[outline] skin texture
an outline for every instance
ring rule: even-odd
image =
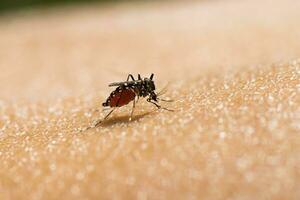
[[[297,59],[300,54],[300,2],[286,0],[271,2],[254,1],[215,1],[138,3],[100,6],[73,7],[11,14],[0,17],[0,113],[0,199],[199,199],[300,199],[300,125],[300,63]],[[103,111],[101,106],[112,90],[107,85],[112,82],[124,81],[129,73],[148,77],[153,72],[158,92],[168,83],[168,91],[163,97],[174,99],[174,103],[161,103],[176,112],[161,111],[141,98],[137,104],[133,119],[128,122],[132,104],[117,109],[101,126],[80,132],[105,116],[108,111]]]

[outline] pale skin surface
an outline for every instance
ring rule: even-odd
[[[300,193],[300,109],[300,62],[294,59],[300,58],[300,4],[295,1],[281,1],[266,3],[259,1],[206,1],[185,3],[127,4],[116,6],[72,8],[40,12],[20,13],[0,17],[0,113],[0,199],[116,199],[121,198],[148,199],[300,199]],[[132,121],[128,123],[132,104],[116,110],[102,126],[79,133],[80,129],[87,127],[105,116],[108,111],[103,112],[101,106],[113,89],[106,86],[112,82],[125,80],[129,73],[148,76],[153,72],[158,89],[170,82],[168,91],[164,96],[174,99],[174,103],[162,103],[177,112],[157,111],[155,107],[141,98],[137,104]]]

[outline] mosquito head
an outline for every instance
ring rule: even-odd
[[[153,79],[154,74],[150,74],[152,75],[148,78],[144,78],[144,84],[145,88],[148,92],[149,93],[153,92],[156,88],[155,89],[155,85]]]
[[[145,96],[149,96],[149,98],[155,100],[156,102],[156,96],[155,92],[154,92],[156,88],[155,87],[154,81],[153,80],[153,76],[155,75],[151,74],[152,75],[148,78],[144,78],[142,84],[142,90],[140,91],[141,95],[145,97]]]
[[[149,98],[157,102],[158,98],[157,100],[157,96],[155,92],[154,91],[150,93],[150,97]]]

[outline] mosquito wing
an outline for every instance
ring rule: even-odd
[[[112,87],[124,85],[133,85],[138,83],[141,81],[125,81],[123,82],[116,82],[109,84],[109,87]]]
[[[127,82],[113,82],[115,83],[110,83],[109,86],[110,87],[118,86],[123,85]]]

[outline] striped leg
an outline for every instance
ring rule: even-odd
[[[133,106],[131,112],[131,114],[129,120],[130,122],[132,120],[133,112],[134,114],[135,104],[135,98],[133,101]]]

